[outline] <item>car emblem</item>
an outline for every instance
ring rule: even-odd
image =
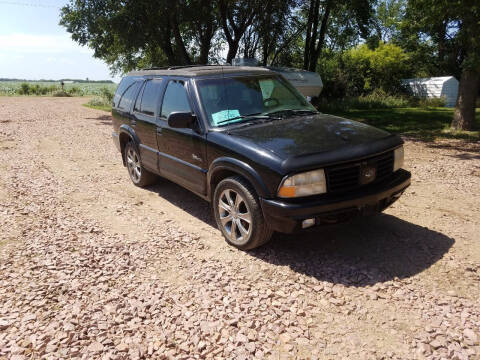
[[[376,177],[376,169],[374,166],[366,165],[367,166],[362,166],[360,174],[360,182],[362,185],[370,183],[374,181]]]

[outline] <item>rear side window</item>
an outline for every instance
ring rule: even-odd
[[[156,111],[161,88],[161,80],[154,79],[156,80],[151,80],[147,81],[144,87],[140,103],[137,99],[136,107],[135,105],[136,110],[141,112],[147,115],[154,116]]]
[[[164,96],[161,113],[161,118],[167,118],[173,112],[191,112],[191,108],[189,103],[184,81],[173,80],[169,82]]]
[[[123,94],[127,89],[137,78],[135,77],[130,76],[122,79],[116,91],[113,102],[114,106],[119,106],[119,102]]]
[[[140,82],[135,82],[125,91],[120,100],[118,107],[123,110],[130,110],[132,103],[135,99],[135,95],[137,94],[138,87],[140,86]]]

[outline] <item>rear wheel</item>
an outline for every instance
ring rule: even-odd
[[[261,246],[270,240],[273,231],[266,224],[254,190],[249,183],[240,177],[232,177],[223,180],[218,184],[214,192],[213,207],[215,218],[218,226],[228,243],[242,250],[249,250]]]
[[[124,153],[127,169],[129,174],[132,181],[136,186],[143,187],[151,184],[155,182],[156,176],[152,173],[147,170],[142,166],[140,157],[137,148],[131,141],[125,145]]]

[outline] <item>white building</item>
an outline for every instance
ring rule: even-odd
[[[443,97],[445,98],[447,107],[454,107],[457,101],[459,82],[454,76],[446,76],[444,77],[418,78],[402,80],[402,83],[411,91],[413,95],[424,98],[438,98]]]

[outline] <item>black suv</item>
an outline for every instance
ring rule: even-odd
[[[193,66],[162,69],[149,69],[129,73],[120,83],[113,101],[113,140],[123,156],[123,161],[134,184],[141,187],[151,184],[157,175],[170,179],[212,203],[215,219],[228,243],[242,249],[251,249],[266,243],[274,231],[289,233],[316,225],[329,224],[347,220],[354,216],[379,212],[391,205],[410,184],[410,173],[403,169],[403,141],[397,136],[358,122],[320,113],[282,76],[265,68],[226,66]]]

